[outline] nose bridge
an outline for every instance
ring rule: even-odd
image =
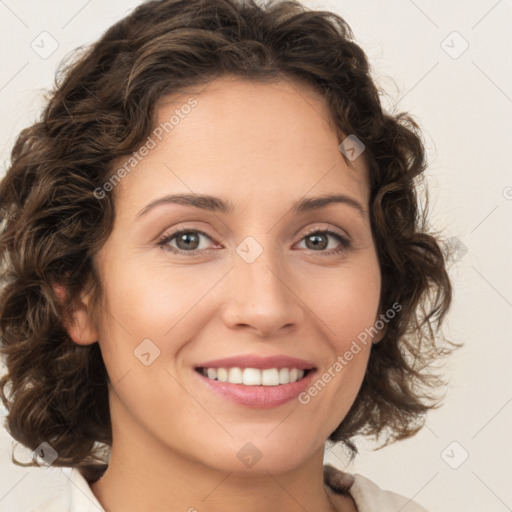
[[[292,291],[293,287],[286,268],[280,259],[280,251],[270,247],[272,236],[262,236],[257,238],[251,236],[243,240],[236,248],[233,268],[231,274],[231,286],[229,302],[225,311],[225,319],[232,327],[236,324],[242,324],[250,326],[267,335],[286,325],[297,323],[300,305],[296,304],[298,300]]]

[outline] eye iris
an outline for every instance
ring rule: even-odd
[[[308,248],[319,248],[323,250],[327,247],[328,243],[327,240],[327,236],[318,234],[312,234],[307,237],[306,241],[306,245],[308,245]],[[314,239],[318,242],[319,237],[320,239],[324,237],[324,243],[321,242],[319,243],[314,242],[312,247],[309,247],[308,241]]]
[[[196,249],[199,242],[199,237],[198,235],[191,232],[187,232],[183,233],[177,237],[177,244],[180,249]],[[193,240],[192,239],[192,244],[193,246],[195,241],[196,245],[197,246],[192,247],[189,245],[191,237]],[[180,242],[185,242],[185,246],[184,247],[180,247]]]

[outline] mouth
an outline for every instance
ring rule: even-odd
[[[293,367],[271,368],[261,369],[248,367],[244,368],[240,367],[196,367],[195,370],[209,380],[225,383],[247,386],[261,386],[272,387],[288,385],[302,380],[315,370],[314,368],[306,369]]]
[[[194,372],[198,377],[201,386],[205,386],[207,392],[211,393],[212,399],[220,398],[239,407],[258,409],[270,409],[292,402],[311,385],[317,370],[310,362],[294,358],[279,356],[267,358],[248,356],[237,357],[206,362],[194,367]]]

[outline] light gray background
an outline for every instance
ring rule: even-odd
[[[449,269],[454,282],[455,296],[444,331],[448,338],[466,343],[445,368],[451,380],[444,407],[430,414],[425,428],[414,438],[372,453],[372,444],[360,442],[361,455],[347,469],[375,480],[380,486],[413,498],[432,511],[446,512],[455,510],[497,512],[512,510],[511,465],[512,390],[510,374],[512,348],[509,322],[512,317],[512,227],[512,145],[510,123],[512,111],[511,38],[512,4],[510,0],[452,1],[432,0],[334,1],[304,1],[306,5],[335,11],[345,17],[371,61],[375,78],[388,94],[382,98],[388,108],[411,111],[424,130],[430,163],[429,178],[433,225],[448,237],[454,237],[468,249]],[[35,120],[43,101],[41,92],[52,85],[57,63],[74,47],[94,41],[102,32],[140,2],[133,0],[45,0],[0,0],[0,157],[3,173],[7,167],[9,152],[18,131]],[[22,511],[57,492],[68,479],[60,469],[23,469],[9,462],[13,441],[4,429],[0,429],[0,511]],[[326,460],[343,469],[344,457],[337,448],[327,450]],[[37,54],[31,44],[41,53],[51,50],[51,40],[41,32],[47,31],[59,46],[51,56]],[[18,459],[30,460],[30,451],[17,448]]]

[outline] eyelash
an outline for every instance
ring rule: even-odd
[[[178,236],[185,233],[197,233],[206,237],[211,240],[211,237],[202,231],[195,229],[188,228],[175,231],[169,234],[164,234],[156,244],[165,250],[169,250],[174,253],[177,254],[189,256],[196,256],[210,249],[205,249],[186,251],[174,248],[169,245],[169,242]],[[342,236],[338,233],[328,229],[321,229],[315,228],[304,235],[301,239],[301,241],[310,236],[317,234],[327,234],[337,239],[340,243],[340,247],[336,249],[317,251],[312,251],[326,255],[336,255],[351,248],[352,244],[350,240]]]

